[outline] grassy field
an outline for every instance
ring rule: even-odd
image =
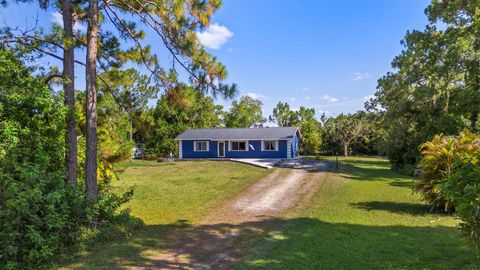
[[[264,229],[264,233],[258,238],[258,242],[252,243],[246,258],[235,267],[239,269],[480,269],[479,262],[475,257],[474,251],[465,238],[460,238],[457,227],[458,221],[451,216],[429,213],[427,208],[419,201],[419,197],[411,192],[412,179],[389,171],[388,161],[376,158],[354,158],[340,158],[342,173],[329,173],[312,201],[298,214],[280,219],[265,221],[254,225]]]
[[[135,215],[143,219],[147,225],[144,230],[129,238],[111,243],[99,244],[93,251],[84,253],[64,264],[64,269],[124,269],[133,266],[158,266],[159,262],[151,259],[162,251],[172,248],[180,238],[189,239],[190,251],[183,265],[162,265],[178,269],[199,265],[205,260],[203,250],[208,250],[219,241],[214,231],[235,232],[229,236],[228,246],[233,246],[238,253],[233,268],[238,269],[480,269],[473,248],[466,239],[459,236],[458,221],[452,216],[430,213],[411,190],[412,179],[390,171],[387,161],[379,158],[352,158],[341,158],[341,172],[328,172],[312,199],[301,208],[278,217],[266,218],[262,220],[231,224],[197,224],[199,220],[253,183],[272,172],[241,164],[226,162],[183,162],[175,163],[137,162],[120,164],[117,168],[124,171],[115,186],[119,192],[135,186],[135,197],[129,205]],[[206,236],[212,238],[211,242],[198,241]]]
[[[202,161],[194,162],[158,163],[154,161],[133,161],[117,164],[116,169],[121,171],[119,180],[114,182],[114,186],[119,193],[133,187],[135,191],[133,200],[127,205],[134,215],[142,219],[146,224],[146,228],[131,238],[111,243],[102,243],[94,249],[62,263],[62,269],[118,269],[142,262],[146,256],[160,252],[170,244],[165,241],[165,236],[180,233],[193,224],[213,209],[222,205],[226,199],[230,198],[242,191],[254,182],[272,172],[270,171],[238,163]]]
[[[124,163],[120,166],[130,166],[113,185],[121,192],[131,187],[135,189],[134,199],[127,205],[135,216],[140,217],[147,225],[162,224],[168,224],[181,219],[191,223],[196,221],[229,198],[257,180],[267,175],[270,171],[232,162],[214,162],[210,161],[157,163],[136,161],[132,164]]]

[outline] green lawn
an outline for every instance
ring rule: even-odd
[[[100,244],[90,252],[84,252],[77,257],[65,261],[61,263],[64,269],[116,269],[142,262],[146,256],[157,253],[171,244],[164,238],[182,232],[208,213],[213,209],[222,205],[226,199],[230,198],[242,191],[254,182],[272,172],[272,171],[232,162],[216,162],[208,161],[190,162],[158,163],[154,161],[134,161],[117,164],[115,168],[120,171],[120,179],[113,184],[118,192],[124,191],[131,187],[135,189],[133,200],[127,205],[134,215],[142,219],[147,225],[145,229],[128,239],[115,242]]]
[[[353,158],[341,158],[341,172],[328,172],[315,194],[303,207],[280,217],[267,217],[263,220],[246,222],[238,224],[198,224],[199,220],[256,181],[267,175],[270,171],[231,162],[189,162],[167,163],[144,162],[124,163],[116,167],[124,171],[115,186],[119,192],[135,185],[135,195],[129,206],[135,215],[143,219],[147,225],[144,230],[125,240],[100,244],[93,250],[80,255],[62,264],[64,269],[122,269],[134,266],[160,266],[180,269],[199,265],[205,261],[205,254],[215,250],[229,250],[236,262],[233,267],[237,269],[480,269],[473,248],[466,239],[459,236],[458,221],[452,216],[430,213],[411,190],[411,179],[389,170],[388,161],[378,158]],[[184,251],[188,258],[177,266],[151,259],[160,252],[175,246],[177,241],[187,241],[192,244]],[[226,242],[217,232],[227,232],[229,236]]]
[[[127,206],[132,209],[133,215],[141,218],[147,225],[162,224],[168,224],[180,220],[185,220],[189,222],[195,222],[216,207],[220,206],[224,201],[259,179],[271,172],[266,170],[232,162],[215,162],[209,161],[154,163],[146,161],[146,165],[136,161],[121,176],[114,184],[118,191],[124,191],[133,186],[135,190],[134,199]],[[127,165],[123,162],[122,166]]]
[[[252,242],[246,258],[235,267],[239,269],[395,269],[480,269],[480,262],[475,259],[474,251],[466,239],[460,238],[457,227],[458,221],[451,216],[429,213],[427,208],[419,201],[419,197],[411,192],[412,179],[390,171],[386,160],[375,158],[354,158],[341,158],[341,173],[329,173],[314,198],[300,214],[256,224],[265,230],[257,242]]]

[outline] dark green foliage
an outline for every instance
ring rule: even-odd
[[[145,129],[144,134],[145,150],[149,153],[154,154],[158,157],[168,157],[170,152],[177,156],[177,144],[174,139],[179,134],[189,128],[209,128],[222,127],[223,121],[220,117],[223,115],[222,106],[215,105],[212,98],[207,97],[193,88],[180,84],[168,90],[158,101],[156,107],[145,114],[143,124]]]
[[[71,189],[65,186],[63,127],[64,129],[64,110],[62,104],[52,96],[49,90],[40,79],[31,77],[28,70],[8,52],[0,50],[0,190],[0,268],[12,269],[25,268],[40,268],[51,259],[53,255],[75,242],[80,230],[78,225],[81,217],[82,199]]]
[[[98,202],[94,204],[84,198],[84,183],[80,182],[78,192],[65,183],[66,177],[64,158],[65,147],[64,134],[64,122],[65,110],[61,100],[52,94],[41,78],[36,78],[29,75],[30,71],[10,53],[0,49],[0,269],[40,269],[47,268],[54,257],[60,253],[73,250],[84,240],[88,240],[84,232],[94,231],[96,235],[104,237],[106,228],[117,235],[128,233],[138,222],[125,212],[119,210],[120,206],[131,198],[132,191],[120,196],[111,192],[109,182],[113,175],[105,163],[105,167],[100,166],[101,192]]]
[[[472,238],[478,250],[480,250],[480,166],[480,139],[477,139],[474,146],[475,151],[470,151],[463,156],[459,156],[455,162],[455,169],[443,186],[443,189],[447,198],[454,204],[456,213],[461,219],[463,221],[460,225],[464,233]]]
[[[381,154],[381,145],[383,145],[384,135],[384,131],[379,124],[381,117],[382,116],[376,113],[360,111],[354,114],[341,114],[335,117],[330,117],[322,116],[322,139],[323,143],[322,148],[322,153],[328,155],[342,154],[345,155],[351,154],[358,155],[376,155]]]
[[[447,0],[443,1],[433,1],[426,11],[430,23],[421,31],[408,31],[402,43],[406,48],[392,61],[393,72],[387,74],[379,80],[375,97],[366,107],[371,110],[379,110],[384,112],[384,125],[387,133],[386,138],[385,151],[395,169],[413,172],[412,168],[420,159],[417,148],[420,144],[433,138],[435,134],[455,135],[466,129],[475,132],[479,132],[480,90],[480,70],[479,53],[480,17],[478,13],[480,6],[478,1]]]
[[[446,211],[450,211],[454,210],[458,216],[462,221],[461,226],[464,233],[472,238],[476,246],[480,248],[480,138],[479,134],[463,133],[458,136],[453,137],[445,136],[437,136],[432,140],[425,143],[421,146],[423,158],[419,164],[419,178],[415,181],[414,190],[420,193],[422,197],[431,207],[444,209]]]
[[[319,130],[320,124],[315,117],[315,110],[312,108],[308,108],[301,106],[298,111],[291,110],[289,104],[285,102],[286,103],[279,102],[273,110],[273,114],[269,116],[269,120],[281,127],[298,126],[300,129],[302,136],[299,147],[300,153],[304,155],[314,155],[318,154],[322,143]]]
[[[269,121],[270,121],[276,124],[280,127],[286,127],[293,126],[296,121],[297,123],[297,116],[295,112],[296,111],[291,110],[291,109],[288,103],[286,101],[285,103],[279,102],[273,110],[273,114],[269,116]]]
[[[479,162],[480,156],[480,145],[479,147],[480,140],[477,140],[476,152],[471,154],[467,154],[456,161],[456,169],[452,174],[444,185],[443,188],[448,199],[451,200],[455,207],[456,213],[462,220],[461,226],[464,233],[472,238],[478,250],[480,247],[480,172],[480,166]]]
[[[300,153],[304,155],[313,155],[318,154],[320,149],[321,143],[321,139],[319,131],[320,126],[319,122],[315,119],[315,110],[312,108],[308,108],[301,106],[299,110],[295,112],[296,117],[294,118],[296,119],[292,126],[299,126],[302,136],[300,143],[299,148]]]
[[[257,100],[249,96],[244,96],[238,101],[233,101],[230,111],[225,113],[225,126],[228,128],[243,128],[262,127],[266,120],[262,114],[262,109],[263,103],[259,100]]]

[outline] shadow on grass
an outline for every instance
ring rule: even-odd
[[[378,157],[365,157],[351,156],[347,159],[343,158],[345,157],[340,157],[340,161],[342,162],[349,163],[353,163],[359,165],[370,166],[385,167],[389,167],[390,165],[389,161],[387,159],[383,159]]]
[[[348,158],[340,161],[340,172],[344,172],[348,174],[344,178],[365,181],[391,181],[393,186],[406,187],[411,185],[412,179],[411,177],[400,174],[391,170],[389,164],[387,160],[377,160],[379,159],[371,160]]]
[[[413,186],[413,181],[411,179],[407,179],[404,181],[391,181],[389,184],[389,185],[397,187],[403,187],[410,188],[410,190]]]
[[[403,213],[413,215],[424,215],[429,214],[428,208],[424,204],[414,203],[403,203],[384,201],[386,202],[376,201],[372,201],[370,202],[351,203],[350,205],[357,208],[369,211],[375,210],[386,211],[393,213]]]
[[[123,269],[135,267],[151,269],[225,269],[229,268],[250,269],[386,269],[473,269],[477,264],[473,250],[464,239],[459,238],[457,230],[449,227],[368,226],[362,225],[329,223],[310,218],[283,219],[279,218],[267,218],[263,220],[233,224],[191,225],[183,221],[167,225],[150,225],[140,234],[123,241],[100,248],[80,258],[75,258],[75,263],[70,265],[69,269]]]

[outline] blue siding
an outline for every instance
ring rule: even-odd
[[[248,151],[229,151],[228,142],[226,140],[225,158],[287,158],[287,144],[292,142],[285,140],[278,140],[278,151],[262,151],[261,144],[261,140],[251,140],[247,143],[253,146],[254,150],[248,147]],[[217,149],[218,145],[218,141],[209,141],[209,151],[201,152],[193,152],[193,142],[195,141],[189,140],[181,140],[182,146],[182,158],[217,158],[218,156]]]
[[[210,158],[217,157],[217,142],[213,141],[209,141],[209,151],[202,151],[196,152],[194,151],[193,142],[195,141],[189,140],[183,140],[182,142],[181,140],[182,146],[182,157],[185,158]]]

